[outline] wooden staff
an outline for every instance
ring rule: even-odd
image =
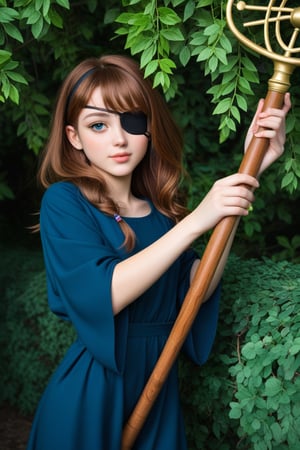
[[[172,367],[196,317],[219,263],[229,238],[239,217],[231,216],[221,220],[215,228],[207,245],[192,283],[188,291],[178,316],[171,331],[170,335],[151,375],[132,414],[124,428],[121,450],[130,450],[134,443]],[[269,81],[269,87],[263,110],[270,108],[282,108],[285,93],[289,87],[289,78],[294,68],[290,62],[283,64],[281,60],[274,62],[274,75]],[[239,173],[244,173],[256,177],[269,144],[269,138],[258,138],[253,136],[239,168]]]

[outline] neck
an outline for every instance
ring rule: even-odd
[[[108,188],[109,196],[118,204],[130,204],[131,201],[133,197],[131,190],[131,177],[128,177],[124,178],[116,178],[108,180],[106,180]]]
[[[120,215],[126,217],[142,217],[148,215],[151,211],[151,209],[148,202],[142,199],[140,199],[134,196],[131,191],[131,178],[127,177],[125,181],[120,178],[115,179],[110,182],[107,180],[108,187],[110,196],[118,206]]]

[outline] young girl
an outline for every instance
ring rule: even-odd
[[[136,63],[124,56],[105,56],[98,59],[86,59],[72,71],[63,84],[55,111],[50,138],[43,156],[39,177],[42,184],[47,189],[43,197],[40,215],[40,229],[47,275],[49,306],[60,318],[72,322],[78,334],[76,342],[72,345],[50,381],[37,410],[27,450],[119,450],[123,427],[135,406],[163,348],[200,260],[190,247],[194,240],[212,228],[225,216],[245,216],[254,198],[253,191],[259,184],[255,178],[244,174],[234,174],[216,182],[194,212],[188,213],[180,202],[177,187],[181,175],[182,143],[181,136],[162,98],[144,78]],[[176,367],[173,367],[133,448],[140,450],[185,450],[186,444],[182,415],[180,410]],[[207,360],[215,337],[220,292],[219,283],[232,241],[234,230],[212,282],[206,299],[185,342],[184,351],[199,365]],[[270,138],[270,145],[262,164],[260,173],[282,154],[285,137],[284,120],[291,103],[287,94],[283,110],[273,109],[261,114],[261,101],[252,128],[254,132],[258,125],[267,128],[256,135]]]

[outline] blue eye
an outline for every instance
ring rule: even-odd
[[[100,131],[102,131],[105,125],[103,124],[105,123],[100,122],[98,123],[96,123],[91,126],[92,129],[99,132]]]

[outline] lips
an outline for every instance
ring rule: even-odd
[[[117,162],[120,163],[124,163],[128,161],[130,157],[130,154],[128,153],[117,153],[119,154],[112,155],[111,158],[112,159]]]

